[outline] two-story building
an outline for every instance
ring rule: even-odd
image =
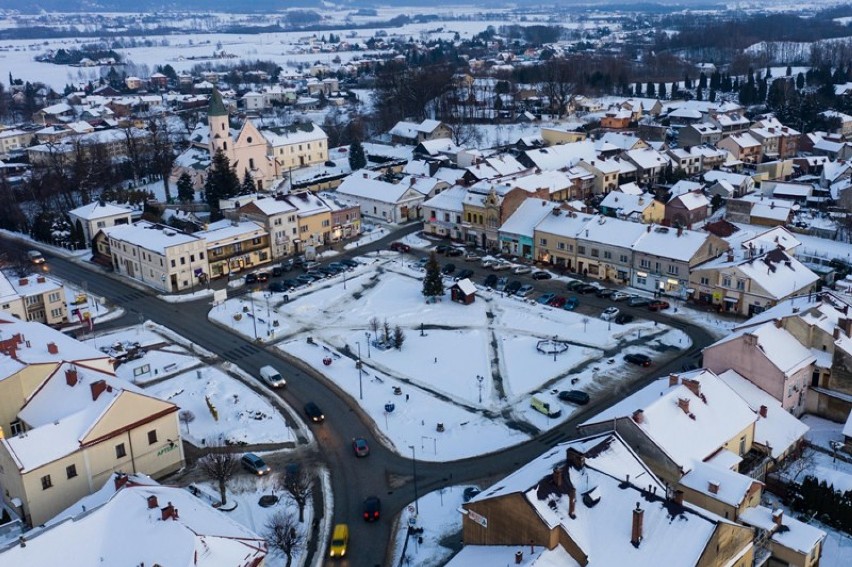
[[[456,185],[423,202],[422,207],[424,219],[424,232],[433,236],[444,237],[456,240],[463,240],[464,236],[463,222],[464,208],[464,201],[468,191],[465,187]]]
[[[25,277],[11,278],[0,271],[0,310],[10,313],[15,317],[24,321],[32,321],[52,325],[58,325],[68,322],[68,302],[63,284],[43,274],[30,274]]]
[[[68,212],[69,217],[72,224],[80,223],[85,242],[90,243],[94,236],[101,229],[124,224],[130,224],[132,220],[132,210],[125,206],[115,205],[101,201],[95,201],[86,205],[79,207]]]
[[[597,216],[578,232],[576,242],[576,259],[578,272],[593,278],[629,285],[632,273],[633,246],[645,233],[645,226],[639,223],[603,216]]]
[[[225,277],[232,273],[238,273],[270,262],[272,258],[269,235],[262,224],[252,221],[231,221],[226,219],[209,224],[206,230],[195,233],[195,237],[202,238],[206,242],[207,256],[209,267],[209,274],[211,278]]]

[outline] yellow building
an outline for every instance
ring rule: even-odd
[[[42,274],[32,274],[28,276],[15,279],[10,279],[0,271],[0,310],[8,312],[18,319],[43,323],[50,325],[56,325],[68,322],[67,300],[64,285]]]
[[[239,272],[271,262],[272,258],[269,235],[263,226],[253,221],[234,221],[223,219],[208,226],[207,230],[198,232],[194,235],[206,240],[208,261],[210,269],[210,278],[216,278],[226,276],[232,272]]]

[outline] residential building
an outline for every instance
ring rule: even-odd
[[[723,135],[734,135],[743,133],[747,131],[751,124],[750,120],[741,113],[737,111],[735,112],[711,113],[708,121],[719,127]]]
[[[532,197],[549,200],[549,189],[545,187],[539,187],[531,192],[510,182],[493,183],[489,182],[482,182],[473,186],[469,187],[463,203],[463,228],[465,235],[465,241],[488,250],[499,250],[500,242],[498,232],[500,228],[525,200]]]
[[[119,225],[131,224],[132,220],[132,210],[124,206],[115,205],[101,201],[92,202],[67,212],[72,224],[80,223],[85,242],[90,243],[97,232],[101,229]]]
[[[693,146],[699,146],[703,145],[714,146],[722,139],[722,130],[717,125],[707,122],[701,122],[684,126],[679,129],[678,138],[679,145],[684,148],[689,148]]]
[[[724,138],[717,143],[717,147],[728,151],[735,159],[745,163],[755,164],[761,162],[763,148],[760,142],[748,133],[731,134]]]
[[[736,173],[717,170],[711,170],[704,173],[703,178],[706,183],[712,184],[720,181],[724,181],[734,188],[733,195],[726,195],[739,198],[753,192],[755,187],[755,181],[751,176]]]
[[[452,138],[452,129],[445,124],[439,121],[426,119],[418,123],[403,121],[398,122],[390,131],[391,141],[395,144],[403,144],[416,145],[422,142],[431,140]]]
[[[608,216],[644,223],[658,223],[663,221],[665,213],[665,205],[654,198],[652,194],[644,193],[636,194],[613,191],[602,200],[599,206],[601,213]]]
[[[298,225],[298,238],[293,240],[294,252],[301,253],[308,249],[324,245],[331,241],[332,233],[332,208],[319,196],[309,192],[301,192],[287,196],[287,201],[296,208],[296,213]]]
[[[581,129],[583,124],[575,123],[573,124],[564,124],[559,127],[542,127],[540,130],[541,134],[541,138],[545,145],[549,146],[568,143],[578,142],[586,139],[587,133]]]
[[[802,345],[780,322],[770,321],[755,327],[736,331],[704,349],[703,354],[703,362],[707,368],[717,373],[732,369],[749,380],[781,402],[783,409],[798,416],[804,412],[806,391],[814,371],[815,356],[810,349]]]
[[[0,271],[0,310],[4,311],[23,321],[29,321],[53,325],[59,325],[69,322],[66,292],[63,284],[43,274],[35,273],[25,277],[11,278],[4,273]]]
[[[206,230],[195,233],[195,236],[204,240],[206,244],[207,256],[209,267],[209,274],[210,278],[228,277],[232,273],[238,273],[268,263],[272,260],[269,235],[262,224],[250,220],[242,221],[224,219],[208,225]]]
[[[769,198],[760,195],[749,194],[739,198],[728,198],[724,219],[734,223],[751,224],[771,227],[789,225],[792,221],[795,203],[786,200]]]
[[[633,261],[633,246],[645,233],[645,226],[635,222],[601,216],[597,216],[579,231],[576,240],[576,252],[577,272],[598,279],[628,285],[631,281]]]
[[[590,172],[594,177],[593,191],[595,195],[608,194],[617,189],[619,182],[619,176],[621,169],[620,164],[616,160],[604,159],[595,159],[590,161],[580,160],[577,166]]]
[[[412,177],[407,184],[401,183],[395,184],[373,178],[366,172],[360,172],[349,176],[338,186],[335,192],[338,196],[360,205],[362,216],[366,216],[381,219],[387,222],[401,223],[420,218],[421,214],[421,206],[425,199],[424,195],[413,187],[416,178]]]
[[[666,486],[632,451],[618,433],[607,432],[554,447],[462,505],[462,536],[466,547],[448,563],[449,567],[477,564],[501,565],[520,562],[528,552],[534,557],[528,564],[606,566],[625,565],[642,566],[663,565],[748,567],[753,563],[753,531],[683,501],[683,495]],[[504,549],[505,557],[498,555]]]
[[[768,565],[786,565],[792,567],[818,567],[826,536],[825,532],[811,525],[789,516],[785,516],[783,509],[772,509],[762,506],[757,506],[744,512],[740,519],[746,525],[756,528],[756,540],[768,542],[769,560]]]
[[[697,174],[701,171],[701,156],[696,153],[680,148],[675,148],[666,150],[666,154],[671,161],[674,169],[682,172],[689,177]]]
[[[578,235],[585,226],[597,218],[591,215],[558,209],[554,209],[551,215],[546,216],[534,229],[535,248],[534,252],[536,260],[563,269],[578,271],[577,257]]]
[[[116,377],[110,359],[99,351],[40,324],[20,322],[0,314],[0,325],[4,338],[0,345],[0,358],[6,359],[0,379],[0,422],[7,433],[0,441],[0,485],[4,502],[30,526],[40,525],[80,498],[100,488],[116,470],[162,476],[183,467],[183,452],[177,415],[178,406],[150,396],[134,386]]]
[[[706,219],[708,215],[710,202],[701,189],[699,189],[675,195],[665,204],[665,220],[667,224],[677,227],[691,227]]]
[[[425,201],[422,205],[424,220],[424,233],[435,236],[449,238],[455,240],[463,240],[464,236],[463,227],[464,201],[468,191],[465,187],[456,185],[444,191]]]
[[[22,152],[29,146],[34,136],[32,132],[15,129],[0,130],[0,159],[6,159],[15,153]]]
[[[534,231],[537,224],[560,205],[554,202],[536,198],[529,198],[522,202],[519,206],[500,227],[499,231],[500,251],[505,254],[521,257],[528,259],[533,259],[535,250]]]
[[[294,253],[299,234],[298,209],[283,196],[277,195],[271,198],[259,198],[238,208],[235,213],[239,219],[253,221],[262,225],[268,234],[271,253],[274,260]]]
[[[103,130],[84,134],[71,134],[62,137],[59,141],[43,143],[27,147],[27,154],[31,164],[36,165],[55,166],[57,162],[66,165],[71,163],[79,156],[89,160],[98,160],[102,162],[119,162],[129,157],[129,148],[128,139],[133,140],[136,145],[144,145],[150,137],[149,131],[134,127]]]
[[[660,180],[667,167],[671,165],[669,158],[663,154],[651,148],[631,150],[623,154],[626,159],[636,166],[637,170],[636,181],[648,185],[652,185]]]
[[[101,229],[108,240],[109,252],[115,272],[139,281],[157,290],[169,293],[187,290],[205,282],[209,275],[209,268],[206,253],[206,241],[202,238],[188,234],[173,228],[144,221],[140,221],[131,225],[119,225]]]

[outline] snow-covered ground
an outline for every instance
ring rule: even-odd
[[[559,423],[530,408],[530,396],[538,392],[553,394],[565,389],[582,389],[592,394],[615,387],[638,370],[623,362],[621,352],[639,352],[659,357],[661,353],[689,348],[689,339],[682,331],[640,320],[625,326],[481,289],[474,304],[462,305],[449,301],[449,293],[438,303],[426,304],[421,293],[423,273],[412,269],[398,253],[382,252],[346,276],[322,280],[291,294],[289,303],[275,303],[272,295],[268,309],[264,295],[255,297],[254,313],[247,298],[233,299],[211,310],[208,317],[251,339],[256,335],[278,341],[280,350],[307,363],[332,381],[364,409],[393,448],[405,455],[409,446],[421,447],[423,460],[452,460],[489,452],[527,440],[530,431],[548,429]],[[380,336],[386,320],[391,331],[398,325],[406,338],[400,350],[378,348],[373,319],[378,322]],[[568,350],[555,356],[538,351],[540,341],[555,340],[566,345]],[[560,421],[568,418],[577,407],[566,403]],[[356,364],[359,354],[363,364],[360,373]]]

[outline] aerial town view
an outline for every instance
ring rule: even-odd
[[[852,553],[852,2],[824,0],[809,3],[696,0],[466,0],[459,4],[406,0],[258,0],[254,2],[136,0],[0,1],[0,567],[850,567]]]

